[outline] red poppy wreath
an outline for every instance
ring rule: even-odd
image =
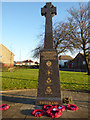
[[[6,104],[2,104],[1,106],[0,104],[0,110],[7,110],[9,107],[10,106]]]
[[[36,117],[40,117],[44,114],[44,110],[40,109],[37,109],[33,111],[32,114],[32,115]]]
[[[61,115],[61,110],[57,109],[58,108],[54,108],[52,109],[48,109],[46,112],[47,116],[51,117],[52,118],[59,118]]]
[[[44,105],[43,108],[44,110],[53,109],[53,106],[51,105]]]
[[[60,112],[65,111],[65,106],[61,105],[57,105],[53,107],[56,108],[60,110],[62,111]]]
[[[74,111],[78,110],[78,107],[76,105],[70,104],[71,105],[67,105],[67,109]]]

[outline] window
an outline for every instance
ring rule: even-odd
[[[87,62],[83,61],[83,65],[87,64],[85,63]]]

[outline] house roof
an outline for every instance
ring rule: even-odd
[[[84,56],[83,54],[79,52],[75,57],[73,60],[77,58],[79,56],[85,57]]]
[[[33,63],[35,61],[29,60],[25,60],[21,62],[24,62],[29,63],[27,62]]]
[[[16,64],[22,64],[20,62],[16,62]]]
[[[79,56],[85,57],[84,56],[85,55],[79,52],[73,60],[77,58]],[[87,57],[86,55],[86,59],[90,59],[90,55],[88,55]]]
[[[21,64],[23,62],[21,61],[15,61],[15,63],[16,63],[19,64],[17,63]]]
[[[35,61],[29,60],[27,61],[33,63]]]
[[[59,58],[59,60],[72,60],[73,58],[71,56],[67,55],[60,55]]]
[[[14,53],[12,52],[6,47],[2,44],[0,44],[2,46],[5,48],[14,55]]]

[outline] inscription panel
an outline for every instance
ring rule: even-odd
[[[56,60],[57,54],[57,53],[53,51],[54,52],[47,51],[43,51],[41,54],[42,57],[43,55],[42,59],[45,60]]]
[[[58,102],[54,102],[48,101],[40,101],[40,104],[50,104],[55,105],[60,104]]]

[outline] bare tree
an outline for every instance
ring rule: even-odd
[[[54,48],[58,50],[58,54],[64,53],[68,51],[72,51],[70,52],[74,51],[74,48],[71,41],[68,39],[67,33],[67,29],[65,29],[69,27],[67,25],[69,24],[65,23],[63,23],[59,22],[61,23],[57,23],[54,25],[53,36],[53,44]],[[43,49],[44,45],[44,33],[43,33],[39,36],[41,36],[42,43],[41,41],[40,43],[33,51],[33,57],[38,58],[40,57],[40,51]]]
[[[68,17],[68,26],[67,30],[68,36],[68,40],[69,38],[71,42],[72,41],[73,44],[76,49],[79,49],[83,51],[84,57],[86,63],[87,71],[88,69],[88,74],[90,74],[89,65],[88,61],[87,60],[88,56],[89,58],[89,47],[90,49],[89,45],[88,30],[88,5],[79,4],[80,9],[79,7],[79,9],[73,8],[69,9],[68,11],[71,16],[72,17]]]
[[[40,52],[43,48],[43,44],[41,45],[39,44],[33,51],[32,49],[34,59],[35,58],[39,58],[40,56]]]
[[[55,49],[59,50],[58,51],[58,54],[63,53],[68,51],[73,52],[76,47],[77,46],[73,44],[76,44],[70,39],[68,27],[69,26],[68,23],[57,23],[54,28],[53,38],[54,40],[54,45]],[[77,45],[78,47],[78,44]]]
[[[55,50],[56,49],[58,50],[58,54],[63,53],[69,51],[73,52],[71,51],[78,50],[83,51],[84,57],[86,63],[87,71],[88,69],[88,74],[90,74],[89,65],[88,61],[87,60],[87,59],[89,55],[89,46],[88,29],[88,5],[86,4],[87,5],[81,4],[79,4],[79,9],[77,9],[73,7],[68,10],[68,12],[70,15],[70,17],[67,17],[67,22],[61,23],[62,22],[58,23],[57,23],[54,25],[53,36]],[[36,52],[36,55],[39,55],[40,50],[43,49],[43,42],[42,44],[38,46],[35,50],[36,50],[34,54],[34,56]]]
[[[35,49],[32,50],[33,54],[34,59],[35,58],[39,58],[40,56],[40,52],[44,47],[44,33],[42,33],[38,36],[40,40],[40,42]]]
[[[66,19],[68,20],[67,23],[62,23],[62,24],[60,23],[56,24],[56,26],[54,30],[54,34],[55,48],[56,48],[60,51],[58,53],[66,52],[68,50],[72,51],[78,49],[81,51],[83,51],[83,53],[86,65],[88,72],[88,74],[90,74],[89,63],[89,55],[90,51],[89,51],[90,49],[89,44],[88,29],[89,26],[88,25],[89,20],[88,17],[88,5],[79,4],[79,9],[77,9],[73,7],[68,10],[68,12],[70,15],[71,16]]]

